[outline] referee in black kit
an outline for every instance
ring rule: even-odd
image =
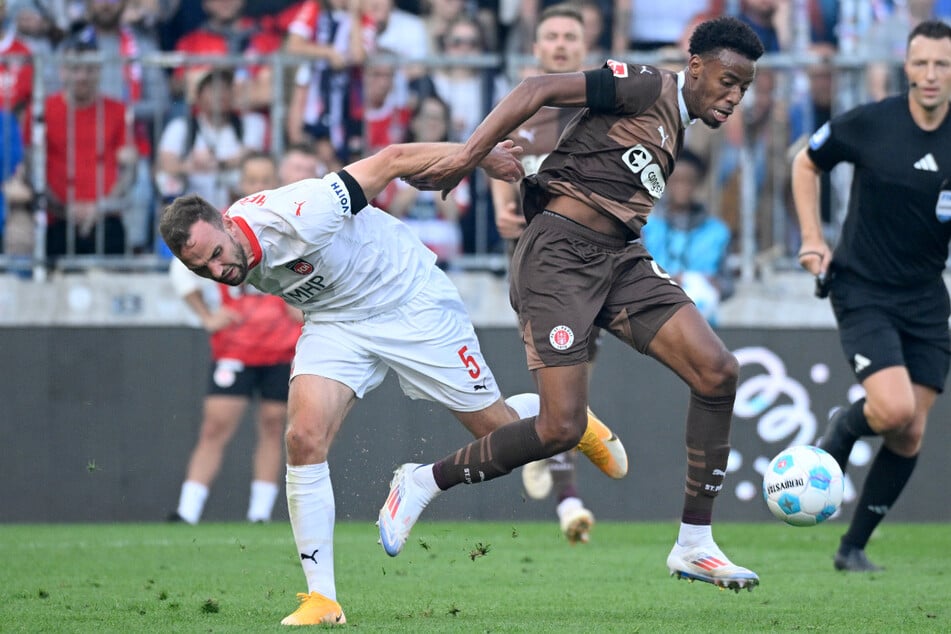
[[[835,413],[820,443],[844,469],[855,441],[861,436],[880,435],[884,441],[871,466],[850,525],[834,558],[835,569],[868,573],[882,569],[867,558],[864,550],[871,534],[896,501],[914,470],[931,408],[945,384],[951,351],[948,327],[949,295],[942,278],[951,237],[951,119],[948,115],[951,92],[951,28],[940,21],[924,21],[910,32],[904,66],[909,92],[858,107],[834,118],[813,134],[807,146],[795,156],[792,169],[793,195],[802,235],[799,263],[817,278],[820,297],[828,293],[837,320],[842,348],[867,396]],[[818,213],[818,175],[843,161],[854,165],[848,212],[834,253],[824,241]]]

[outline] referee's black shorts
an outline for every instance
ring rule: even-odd
[[[913,383],[933,388],[939,393],[943,391],[951,360],[951,339],[948,322],[951,309],[947,288],[941,278],[925,285],[905,288],[873,284],[842,269],[836,271],[831,287],[830,297],[839,329],[840,341],[847,360],[860,383],[877,371],[888,367],[903,366],[907,368]]]

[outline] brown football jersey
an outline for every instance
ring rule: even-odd
[[[542,163],[551,151],[555,149],[563,131],[574,116],[582,110],[578,108],[565,108],[543,107],[507,137],[523,148],[523,154],[521,159],[526,175],[533,175],[537,173]]]
[[[585,108],[569,124],[556,147],[542,164],[537,174],[523,181],[523,208],[528,219],[543,210],[552,196],[565,195],[581,200],[601,213],[617,218],[638,237],[653,206],[662,195],[676,158],[682,148],[685,128],[691,122],[679,89],[683,79],[676,73],[650,66],[609,61],[603,69],[588,72],[612,74],[615,91],[613,110]],[[596,103],[597,96],[588,95],[589,104]]]

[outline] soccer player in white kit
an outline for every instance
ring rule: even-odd
[[[367,204],[393,179],[418,172],[459,147],[451,144],[396,144],[320,179],[308,179],[248,196],[231,206],[224,214],[196,195],[179,197],[163,211],[159,230],[173,254],[197,274],[231,286],[246,282],[303,310],[305,323],[293,363],[288,404],[286,493],[290,520],[308,587],[297,610],[281,622],[288,625],[346,622],[336,597],[333,561],[334,500],[327,460],[330,444],[354,402],[379,385],[391,367],[397,374],[404,394],[443,403],[470,432],[480,438],[503,425],[538,414],[538,397],[525,393],[504,400],[482,355],[476,334],[456,288],[435,263],[435,256],[397,219]],[[627,472],[627,458],[620,440],[593,416],[579,447],[603,472],[618,479]],[[491,152],[481,164],[492,177],[512,181],[523,176],[517,150],[507,141]]]

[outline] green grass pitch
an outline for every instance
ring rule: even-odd
[[[701,632],[951,632],[951,531],[947,524],[884,524],[869,546],[869,556],[887,570],[872,575],[847,575],[833,570],[831,557],[844,526],[839,522],[812,528],[791,528],[780,523],[716,525],[715,534],[723,550],[735,561],[758,571],[762,585],[752,592],[725,592],[707,584],[676,581],[668,575],[664,561],[675,537],[676,523],[598,523],[590,544],[571,547],[561,538],[556,523],[420,522],[400,557],[388,558],[376,542],[377,534],[372,522],[338,523],[335,543],[338,596],[349,621],[339,631],[504,633]],[[278,622],[297,606],[295,594],[306,589],[288,524],[232,523],[193,526],[160,524],[0,525],[0,632],[286,632]]]

